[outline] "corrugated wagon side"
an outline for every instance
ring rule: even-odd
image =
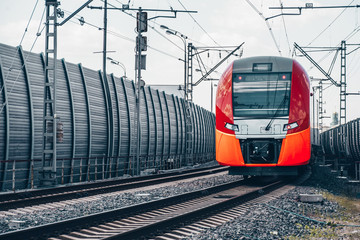
[[[80,64],[69,63],[62,59],[57,61],[57,114],[63,128],[62,142],[57,144],[57,184],[63,184],[95,180],[135,174],[136,162],[136,98],[134,82],[109,74],[105,80],[101,71],[95,71],[84,67]],[[21,47],[12,47],[0,43],[0,186],[2,190],[33,188],[39,185],[39,173],[42,167],[43,117],[44,85],[45,73],[43,55],[23,51]],[[140,133],[141,137],[140,148],[140,170],[152,168],[157,169],[165,169],[178,168],[186,165],[184,99],[144,86],[141,93],[140,112]],[[193,132],[192,146],[193,164],[214,160],[215,148],[215,115],[191,103]]]

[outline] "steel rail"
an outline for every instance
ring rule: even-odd
[[[271,192],[287,184],[279,180],[279,182],[272,183],[266,186],[261,188],[257,188],[252,191],[241,195],[228,197],[226,196],[222,197],[220,194],[221,201],[217,203],[208,205],[208,206],[192,210],[179,215],[168,218],[165,218],[159,221],[132,230],[117,234],[106,238],[107,239],[141,239],[145,238],[150,237],[155,234],[156,235],[162,230],[168,229],[174,227],[180,226],[187,222],[187,223],[197,221],[200,219],[206,218],[219,212],[224,211],[228,209],[237,205],[242,204]],[[247,179],[248,181],[251,179]]]
[[[0,234],[0,239],[23,240],[25,235],[29,239],[46,239],[50,237],[54,237],[93,226],[97,226],[117,219],[126,218],[137,214],[144,213],[192,200],[213,194],[236,187],[249,182],[249,179],[246,179],[220,185],[183,194],[139,204],[134,205],[127,207],[115,209],[103,212],[70,219],[48,224]],[[111,239],[132,239],[132,236],[142,235],[141,231],[148,231],[153,227],[144,227],[139,231],[131,230],[123,235],[111,236]]]
[[[268,187],[274,187],[274,190],[266,189],[270,191],[268,192],[261,190],[255,191],[255,193],[260,195],[252,199],[250,198],[240,203],[235,201],[231,207],[231,204],[225,205],[225,207],[221,209],[215,208],[215,211],[205,211],[203,215],[199,214],[192,218],[186,219],[180,224],[174,224],[173,226],[169,226],[164,230],[159,233],[151,234],[151,239],[182,239],[194,235],[200,234],[210,227],[215,228],[226,223],[228,223],[244,215],[254,204],[263,204],[274,199],[274,197],[281,196],[305,181],[309,178],[311,173],[310,169],[307,169],[300,177],[284,182],[282,187],[280,181],[278,187],[275,187],[276,183],[272,186]],[[226,195],[222,197],[227,197]]]
[[[217,173],[229,170],[225,167],[214,166],[216,167],[211,167],[187,170],[138,177],[112,180],[107,180],[98,182],[88,183],[80,185],[63,186],[55,188],[40,189],[31,191],[0,195],[0,210],[5,211],[11,209],[45,203],[62,201],[83,196],[88,196],[106,193],[110,192],[130,189],[153,185],[168,182],[194,177]]]
[[[126,217],[160,208],[165,206],[169,206],[192,199],[199,198],[231,188],[237,187],[241,184],[250,181],[247,179],[224,184],[212,187],[170,197],[130,206],[111,210],[103,212],[75,218],[25,229],[0,234],[0,239],[10,239],[14,240],[19,239],[24,239],[24,235],[29,239],[41,239],[51,237],[49,236],[73,231],[77,229],[87,228],[90,226],[98,225],[107,221]]]

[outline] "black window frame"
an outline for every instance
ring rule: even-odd
[[[258,71],[254,72],[245,72],[247,73],[234,72],[232,75],[232,104],[233,116],[236,117],[244,118],[249,119],[270,119],[274,117],[276,115],[276,118],[284,117],[289,115],[290,107],[291,90],[292,80],[292,72],[272,72],[266,71],[260,72],[262,71]],[[239,114],[235,114],[236,112],[234,101],[234,97],[239,93],[234,92],[234,81],[236,77],[243,76],[247,76],[251,75],[278,75],[277,82],[279,81],[282,75],[286,75],[287,76],[286,81],[288,81],[289,85],[285,94],[287,94],[283,96],[287,98],[282,100],[286,102],[285,103],[287,107],[287,112],[285,113],[280,113],[280,115],[278,111],[280,106],[283,104],[282,101],[273,106],[278,108],[272,113],[260,115],[254,114],[255,115],[248,114],[241,116]],[[278,112],[277,114],[274,113]]]

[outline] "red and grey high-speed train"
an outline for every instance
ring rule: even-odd
[[[311,150],[310,127],[310,82],[307,74],[298,62],[289,58],[269,56],[253,57],[236,60],[226,69],[219,82],[216,97],[216,159],[220,165],[230,166],[229,174],[235,174],[259,176],[297,175],[300,166],[306,165],[310,162]]]

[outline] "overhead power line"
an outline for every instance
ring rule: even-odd
[[[21,45],[24,39],[27,32],[29,26],[33,17],[35,11],[39,0],[37,0],[34,7],[29,20],[26,27],[23,35],[19,45]]]
[[[271,27],[268,21],[269,20],[265,18],[263,14],[264,13],[262,13],[252,4],[250,0],[246,0],[246,1],[259,15],[265,22],[267,26],[274,43],[277,49],[280,56],[282,56],[282,54],[279,46],[276,40]]]
[[[283,17],[282,15],[282,20],[285,33],[285,35],[286,37],[289,50],[289,57],[291,53],[291,51],[290,43],[289,39],[286,26],[285,21],[284,15]],[[280,6],[283,6],[283,4],[281,0],[279,0]],[[282,10],[281,11],[282,13]]]
[[[94,28],[102,30],[102,27],[96,25],[86,21],[83,17],[79,16],[77,17],[73,17],[78,21],[72,20],[69,21],[75,24],[81,24],[88,25]],[[107,33],[116,37],[135,43],[135,40],[131,38],[111,30],[107,30]],[[167,56],[177,60],[179,60],[179,58],[175,56],[170,54],[167,52],[154,47],[148,45],[148,48]],[[154,27],[152,26],[148,26],[161,36],[167,40],[171,43],[176,47],[182,50],[182,48],[180,47],[175,43],[160,32]],[[122,11],[126,14],[133,18],[137,18],[133,14]],[[63,11],[67,13],[68,14],[72,12],[63,9]],[[112,6],[113,7],[117,7],[109,2],[108,5]],[[118,3],[122,4],[120,1],[116,0]],[[154,24],[161,25],[157,23],[156,23]]]
[[[169,42],[182,51],[184,50],[177,44],[163,34],[159,31],[153,26],[147,25],[158,34],[164,38]],[[168,56],[178,60],[182,60],[164,51],[148,46],[149,48]],[[131,17],[136,19],[136,16],[128,12],[124,11],[122,11],[122,12]],[[190,40],[201,45],[205,46],[205,44],[195,40],[191,38],[187,38]],[[161,24],[160,24],[154,21],[157,19],[152,19],[148,20],[151,21],[156,25],[160,27]],[[124,4],[118,0],[114,0],[118,3],[122,5]],[[116,8],[116,6],[110,3],[107,4],[113,7]],[[184,5],[182,5],[184,9],[184,10],[188,11]],[[127,37],[125,37],[131,40],[129,41],[135,42],[135,41],[131,39]],[[199,25],[203,30],[203,31],[207,33],[203,28]],[[194,18],[193,18],[196,23],[199,24]],[[226,50],[225,50],[228,54],[230,52]],[[192,17],[192,16],[189,12],[188,14]],[[122,38],[124,38],[121,34],[120,36]],[[105,0],[99,0],[103,2]],[[220,47],[222,47],[218,44],[216,44]],[[209,37],[211,38],[210,34]],[[170,8],[172,8],[171,5]]]
[[[317,39],[328,29],[329,29],[336,20],[349,8],[346,8],[342,10],[338,16],[336,16],[334,20],[323,30],[312,40],[311,40],[309,44],[305,45],[308,46],[309,46]],[[348,4],[348,6],[352,4],[355,1],[353,0]]]
[[[243,46],[244,42],[238,46],[233,50],[226,56],[220,61],[212,68],[208,71],[207,72],[205,68],[206,73],[196,82],[192,85],[195,86],[196,86],[205,79],[219,66],[227,59],[232,55],[239,49]],[[202,63],[202,60],[201,61]]]
[[[220,46],[220,44],[205,30],[199,23],[192,15],[191,13],[188,13],[189,15],[193,20],[200,28],[216,45]],[[184,4],[179,0],[178,1],[180,4],[184,9],[184,10],[188,11],[186,7],[185,8]]]
[[[347,41],[354,36],[360,31],[360,26],[357,27],[350,32],[344,39],[346,41]],[[320,63],[330,56],[333,51],[330,49],[327,53],[326,55],[325,55],[319,60],[316,62]],[[338,44],[333,48],[339,48],[341,44],[340,42],[339,44]],[[312,65],[309,69],[308,71],[312,70],[314,66]]]
[[[152,29],[158,34],[164,38],[179,49],[182,50],[182,48],[170,39],[160,32],[153,26],[147,25]],[[131,17],[135,19],[137,19],[135,18],[137,17],[132,14],[125,11],[122,11],[122,12]],[[156,25],[160,26],[160,24],[154,21],[154,19],[149,20],[151,21]],[[116,6],[110,3],[108,3],[108,5],[113,7],[116,8]],[[117,3],[118,1],[118,3],[123,5],[124,4],[119,1],[120,0],[115,0]],[[102,2],[105,0],[101,0]]]
[[[21,46],[23,41],[25,37],[27,32],[28,32],[28,28],[32,20],[33,16],[38,4],[39,0],[37,0],[31,14],[27,24],[25,28],[24,32],[20,41],[19,46]],[[13,58],[13,60],[10,66],[11,69],[14,63],[15,59],[16,58]],[[9,73],[8,73],[5,78],[5,82],[8,77]],[[17,50],[14,55],[16,55],[18,52],[18,50]]]
[[[96,25],[88,22],[83,19],[85,18],[79,17],[74,17],[79,21],[70,20],[70,22],[77,24],[80,22],[85,25],[88,25],[94,28],[98,29],[102,29],[102,27]],[[136,42],[135,40],[131,38],[116,32],[111,30],[107,30],[107,33],[114,36],[134,43]],[[175,59],[177,59],[179,58],[166,52],[148,45],[149,48],[160,53]],[[70,11],[64,10],[64,12],[68,12]]]
[[[13,59],[10,65],[9,70],[5,77],[4,82],[6,82],[9,76],[10,72],[11,71],[16,58],[15,57],[19,50],[21,46],[26,34],[28,30],[28,28],[31,22],[35,11],[37,7],[38,1],[39,0],[37,0],[33,9],[30,17],[26,27],[24,31],[24,33],[19,44],[19,47],[14,54]],[[35,40],[34,40],[29,53],[25,58],[24,64],[21,66],[20,70],[24,67],[25,63],[30,55],[38,39],[42,32],[45,28],[45,25],[39,32],[42,22],[42,18],[41,18]],[[12,93],[12,91],[18,80],[20,76],[21,72],[19,72],[8,93],[7,92],[8,96]],[[3,104],[0,110],[0,115],[7,104],[7,98],[6,100]],[[4,89],[4,86],[2,86],[0,90],[0,95]],[[44,10],[45,12],[45,7]]]

